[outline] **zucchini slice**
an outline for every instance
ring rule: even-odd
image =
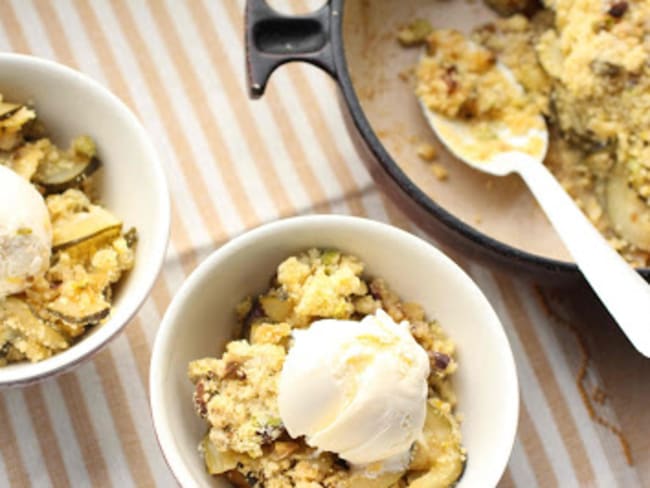
[[[44,188],[46,194],[56,193],[60,193],[70,188],[79,186],[82,182],[96,171],[101,165],[100,159],[93,157],[89,159],[75,159],[61,158],[56,161],[44,161],[39,167],[33,177],[33,181]]]
[[[110,212],[96,205],[91,205],[88,211],[75,213],[69,218],[56,220],[53,224],[53,251],[57,251],[69,248],[80,244],[92,239],[94,245],[101,241],[107,241],[118,236],[121,232],[122,222],[118,219]]]
[[[427,404],[427,413],[422,437],[415,445],[412,462],[409,469],[423,472],[422,476],[418,477],[409,484],[409,488],[444,488],[453,486],[463,472],[465,461],[465,453],[462,447],[460,429],[457,421],[450,412],[440,407],[444,403],[439,400],[429,400]]]
[[[7,119],[17,113],[21,109],[23,105],[21,104],[12,103],[4,102],[0,100],[0,121]]]
[[[7,327],[49,349],[54,350],[61,350],[67,348],[68,344],[64,337],[43,321],[34,314],[29,306],[23,300],[13,297],[9,297],[0,303],[0,319]]]
[[[65,321],[73,324],[86,325],[99,322],[110,314],[110,304],[104,298],[102,294],[89,290],[78,293],[77,299],[73,301],[68,297],[62,296],[51,302],[47,305],[46,310],[53,315]]]

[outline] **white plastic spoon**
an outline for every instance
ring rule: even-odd
[[[440,140],[455,156],[474,168],[493,175],[502,176],[515,172],[523,178],[589,284],[636,349],[646,357],[650,357],[650,285],[612,248],[581,211],[542,162],[546,153],[548,142],[548,134],[542,115],[540,127],[531,129],[523,135],[513,135],[505,126],[495,123],[493,128],[498,138],[515,148],[525,148],[532,140],[541,138],[543,142],[541,150],[533,156],[521,150],[510,150],[493,154],[483,161],[470,149],[485,143],[476,138],[467,122],[447,118],[433,112],[420,100],[425,117]],[[509,69],[500,63],[499,67],[505,76],[517,89],[522,90]]]

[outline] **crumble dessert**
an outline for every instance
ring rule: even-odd
[[[415,92],[421,102],[431,111],[447,118],[463,121],[463,130],[459,132],[457,127],[438,124],[437,130],[444,133],[444,140],[453,141],[453,146],[470,160],[487,161],[498,153],[515,150],[529,154],[534,157],[542,155],[546,145],[542,136],[533,131],[544,131],[544,122],[535,106],[530,104],[526,96],[512,79],[508,70],[498,63],[496,56],[489,50],[466,39],[460,32],[453,30],[434,30],[426,39],[426,55],[421,58],[416,71],[417,84]],[[524,136],[528,142],[521,145],[513,145],[512,141]]]
[[[457,401],[449,378],[457,368],[454,345],[436,321],[427,319],[420,304],[402,301],[381,278],[366,279],[363,275],[363,264],[356,258],[336,251],[312,249],[281,262],[267,292],[243,300],[236,310],[244,332],[242,339],[229,342],[222,357],[192,360],[187,371],[195,389],[193,400],[197,414],[208,422],[210,428],[199,446],[209,474],[224,475],[236,486],[262,488],[304,487],[347,488],[447,487],[453,485],[462,473],[466,456],[461,440],[458,417],[453,413]],[[388,413],[385,418],[403,418],[399,425],[385,423],[384,442],[373,443],[361,433],[384,419],[362,415],[368,408]],[[396,383],[404,399],[389,403],[391,376],[406,375],[403,383]],[[312,396],[300,394],[308,389],[319,394],[322,401],[305,410],[303,402],[314,401]],[[402,365],[395,372],[385,363],[388,357]],[[324,345],[316,351],[306,345],[311,342]],[[370,380],[386,376],[386,386]],[[330,357],[330,369],[317,366]],[[337,445],[340,452],[321,447]],[[363,405],[359,412],[349,405]],[[345,379],[341,384],[331,378]]]
[[[550,139],[546,164],[602,234],[633,266],[650,267],[650,125],[647,114],[650,109],[650,45],[647,40],[650,35],[650,2],[584,0],[576,1],[560,0],[530,1],[486,0],[487,4],[505,17],[475,29],[470,39],[510,69],[523,89],[527,105],[544,115],[549,125]],[[478,79],[479,88],[474,87],[472,77],[459,70],[453,73],[455,86],[487,91],[494,98],[499,91]],[[423,40],[413,35],[413,44],[438,37],[442,31],[433,30]],[[443,107],[431,107],[450,116],[464,116],[466,111],[455,114]],[[445,98],[447,105],[460,99],[460,95]],[[437,79],[445,81],[444,72]]]
[[[134,264],[135,228],[123,233],[123,223],[94,199],[93,175],[100,165],[94,142],[89,136],[77,136],[65,150],[58,147],[50,140],[34,109],[27,105],[7,102],[0,97],[0,262],[0,365],[26,360],[34,362],[43,360],[72,346],[92,326],[103,322],[110,314],[113,287]]]

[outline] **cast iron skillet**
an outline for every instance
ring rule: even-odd
[[[300,16],[286,16],[269,7],[265,0],[246,0],[246,59],[250,98],[261,98],[271,73],[279,66],[288,62],[301,61],[315,65],[329,73],[339,85],[342,101],[347,108],[344,113],[351,136],[372,176],[385,193],[417,224],[445,245],[459,251],[467,257],[519,273],[523,272],[543,282],[571,283],[582,278],[575,264],[537,255],[509,246],[480,232],[462,221],[437,204],[427,195],[403,172],[378,139],[362,109],[351,80],[347,66],[342,33],[343,0],[330,0],[316,12]],[[643,268],[638,271],[650,282],[650,269]]]

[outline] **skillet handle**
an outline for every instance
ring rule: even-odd
[[[318,66],[336,78],[335,64],[332,52],[331,35],[332,15],[339,15],[332,7],[330,0],[317,11],[301,16],[289,16],[281,14],[270,7],[265,0],[247,0],[245,20],[246,42],[246,59],[248,90],[250,98],[258,98],[263,95],[268,80],[273,71],[282,64],[295,61],[305,62]]]

